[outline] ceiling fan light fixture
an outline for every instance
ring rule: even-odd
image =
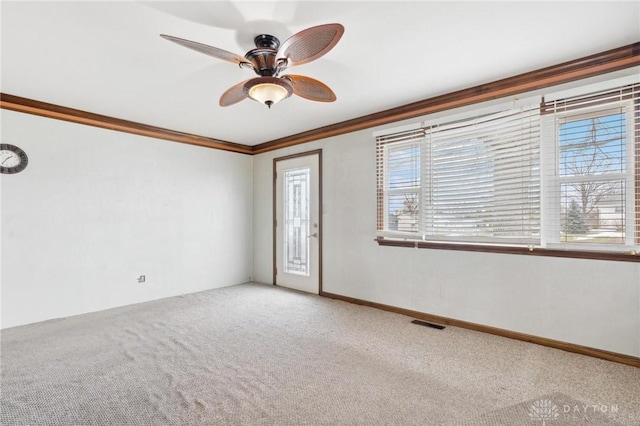
[[[293,92],[293,88],[290,82],[284,79],[272,77],[262,77],[260,78],[253,79],[246,83],[245,88],[249,97],[258,102],[265,104],[270,108],[273,105],[290,96]]]
[[[259,102],[270,106],[282,100],[288,96],[288,92],[284,87],[271,83],[263,83],[253,86],[249,91],[249,96],[253,99]]]

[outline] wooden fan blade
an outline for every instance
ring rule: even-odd
[[[288,58],[287,66],[291,66],[300,65],[314,60],[322,56],[332,49],[337,44],[344,32],[344,27],[340,24],[327,24],[309,28],[295,34],[285,41],[281,46],[277,54],[277,58]]]
[[[334,102],[337,98],[333,91],[325,84],[319,81],[309,77],[298,75],[286,75],[282,78],[288,78],[292,84],[294,94],[309,100],[321,102]]]
[[[225,107],[230,106],[239,102],[247,98],[248,95],[244,88],[245,83],[253,79],[248,79],[237,84],[233,86],[223,93],[220,99],[219,104],[220,106]]]
[[[185,47],[192,49],[210,56],[226,61],[238,64],[244,63],[251,64],[243,57],[228,51],[204,44],[164,34],[160,34],[161,37]]]

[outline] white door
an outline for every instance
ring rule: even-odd
[[[276,178],[275,183],[275,261],[274,282],[278,285],[316,294],[320,293],[320,266],[321,236],[320,197],[320,151],[297,156],[275,159]]]

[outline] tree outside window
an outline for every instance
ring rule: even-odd
[[[568,120],[559,126],[559,145],[560,151],[559,174],[563,179],[561,185],[561,199],[562,217],[561,238],[563,242],[603,243],[624,244],[625,226],[625,182],[620,175],[625,173],[626,155],[626,116],[622,111],[611,114]]]

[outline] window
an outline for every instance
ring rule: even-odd
[[[284,170],[284,245],[284,269],[286,273],[306,276],[310,275],[308,258],[309,248],[310,221],[309,199],[310,181],[311,173],[309,168]]]
[[[547,101],[542,98],[526,106],[495,108],[491,113],[455,121],[425,124],[412,130],[377,136],[378,236],[385,239],[425,241],[435,243],[524,247],[528,250],[543,249],[614,251],[633,251],[640,243],[640,211],[636,175],[640,176],[636,152],[639,146],[639,83],[599,93]]]
[[[637,243],[635,216],[636,193],[635,176],[637,171],[634,159],[636,146],[634,125],[637,100],[633,87],[623,87],[616,90],[583,97],[578,97],[543,103],[542,107],[545,117],[546,136],[549,146],[545,160],[547,168],[545,188],[547,211],[546,241],[550,247],[585,248],[603,250],[633,248]]]
[[[384,139],[384,143],[379,143],[377,148],[378,168],[378,229],[385,229],[400,233],[416,234],[419,230],[419,206],[421,181],[420,168],[421,148],[419,142],[424,136],[424,130],[418,130],[396,134]]]
[[[384,159],[379,164],[379,183],[384,201],[381,205],[384,209],[384,221],[378,225],[382,235],[410,237],[436,241],[533,244],[539,242],[539,115],[537,107],[503,111],[467,120],[425,127],[422,132],[414,132],[378,140],[379,155]]]

